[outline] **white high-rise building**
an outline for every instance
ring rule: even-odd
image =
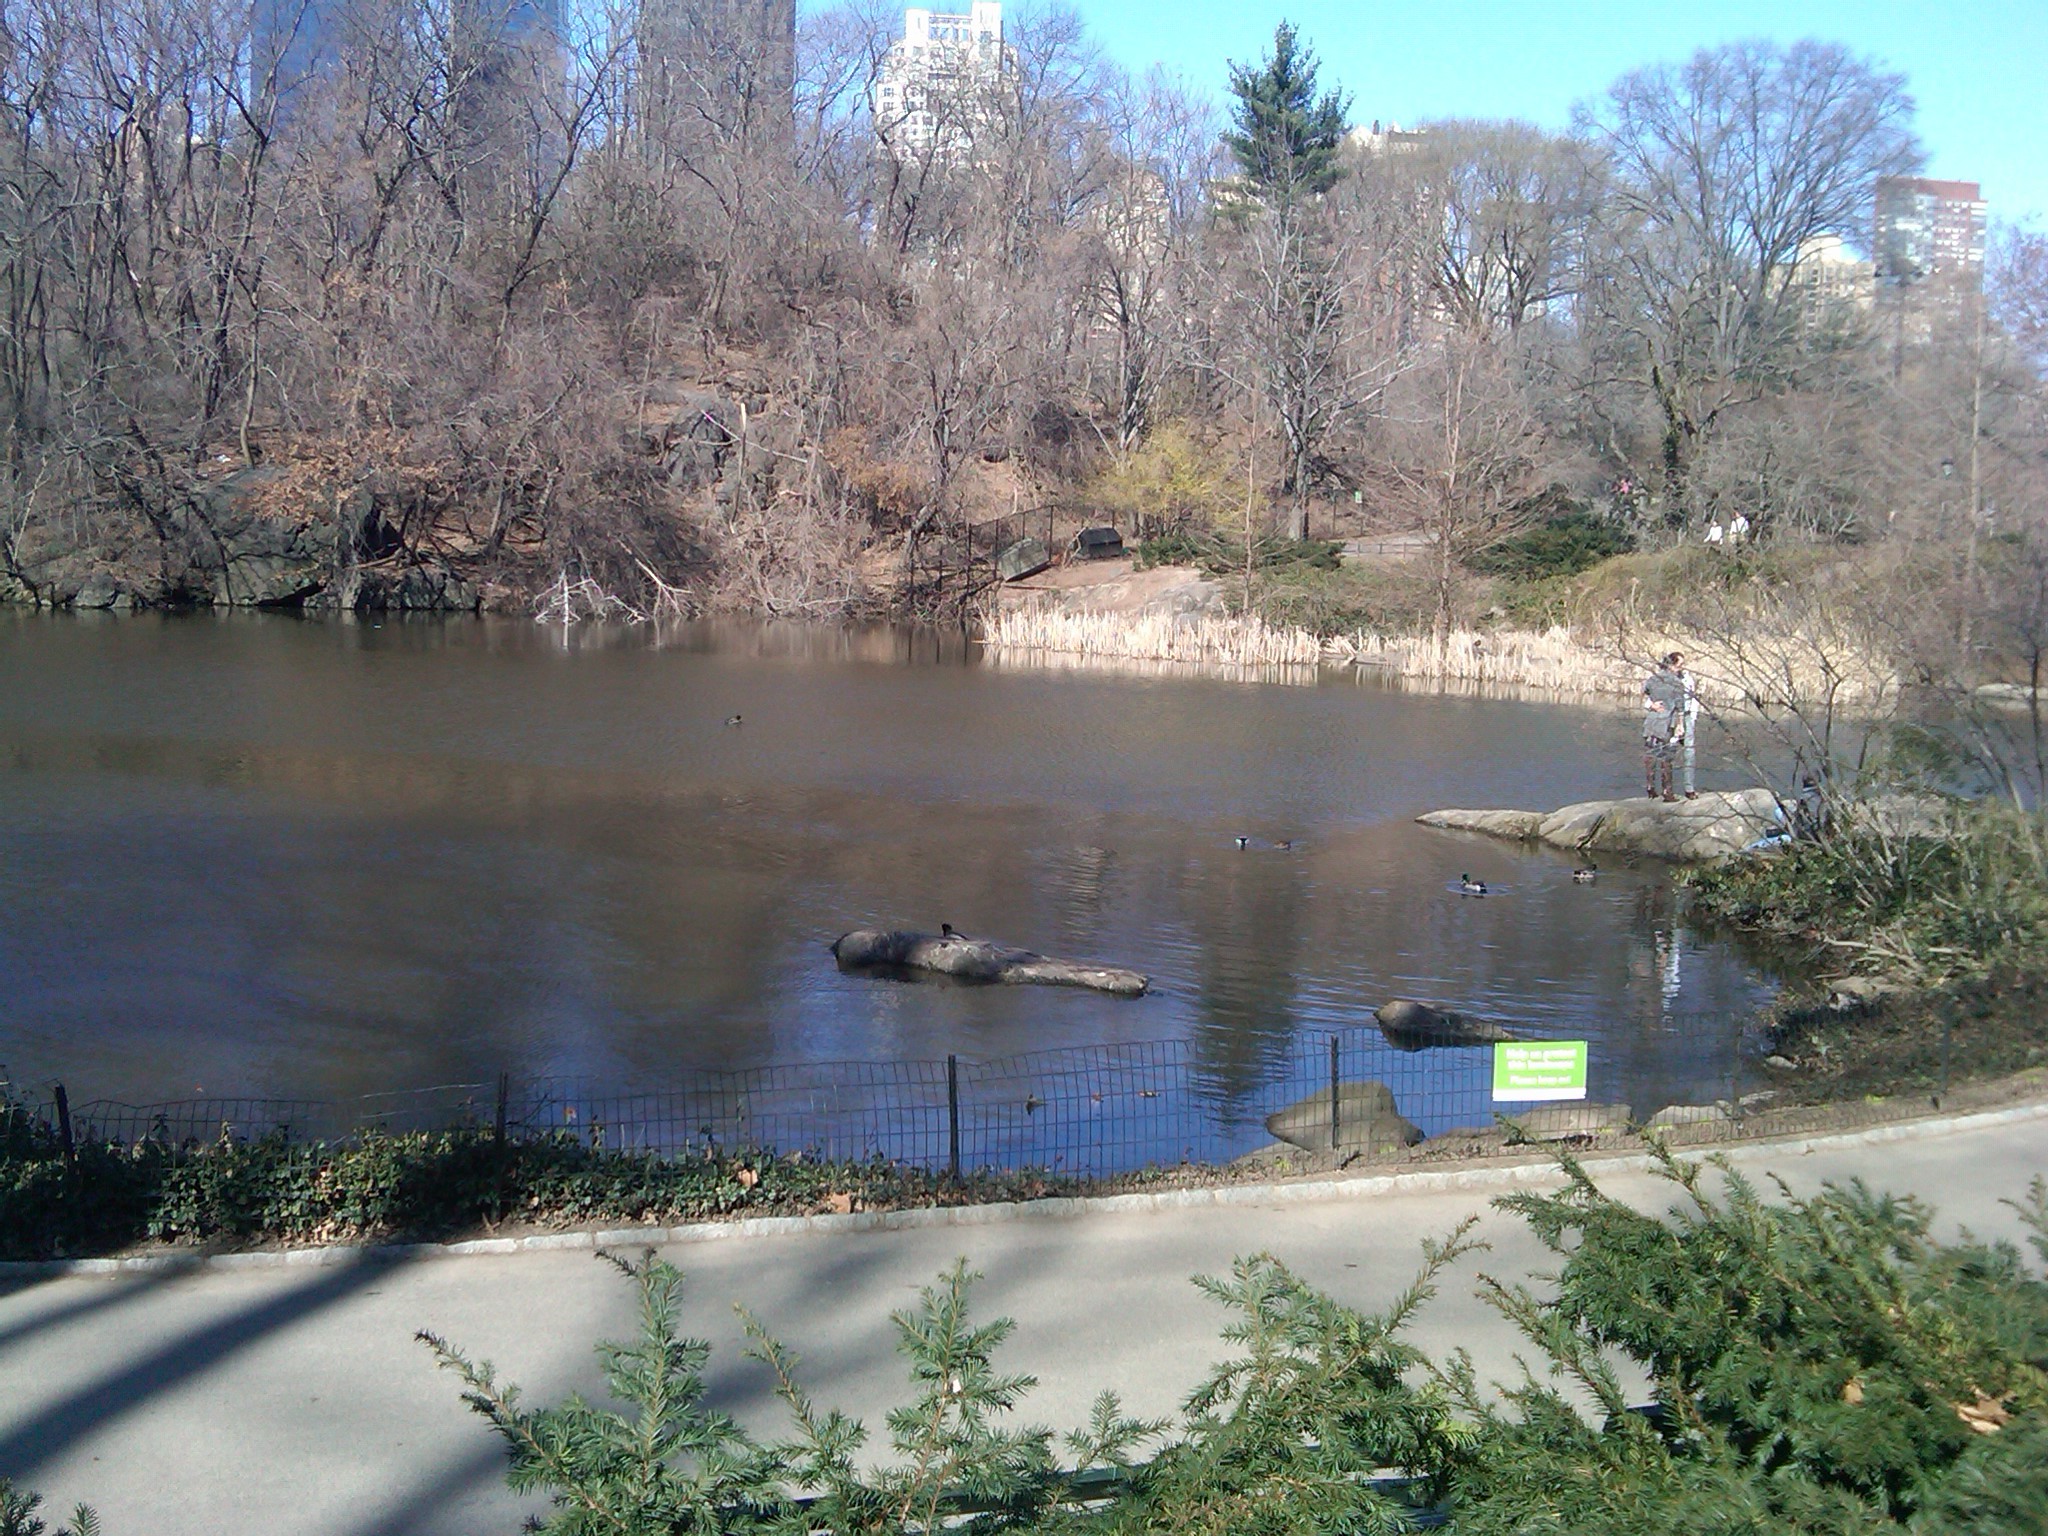
[[[1789,282],[1812,320],[1840,314],[1843,309],[1869,310],[1874,302],[1876,290],[1875,263],[1855,257],[1838,234],[1822,233],[1803,241]]]
[[[1003,42],[1001,5],[995,0],[971,0],[971,9],[964,13],[915,8],[905,10],[905,37],[891,45],[874,84],[871,108],[878,137],[900,156],[921,156],[934,151],[947,158],[965,157],[979,128],[992,120],[999,107],[999,92],[1011,61]]]

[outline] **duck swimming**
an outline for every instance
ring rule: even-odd
[[[1234,840],[1235,845],[1240,851],[1245,850],[1249,847],[1250,839],[1246,836],[1236,836]]]
[[[1469,874],[1462,874],[1460,880],[1459,889],[1462,895],[1483,896],[1488,894],[1488,888],[1483,881],[1474,881]]]
[[[735,713],[726,719],[724,723],[728,728],[737,727],[741,726],[743,722],[741,714]]]
[[[1593,883],[1597,877],[1597,865],[1590,865],[1574,869],[1571,873],[1572,880],[1578,883]]]

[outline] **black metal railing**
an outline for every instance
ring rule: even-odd
[[[1490,1047],[1399,1050],[1371,1025],[1269,1040],[1174,1040],[1049,1050],[988,1059],[820,1063],[681,1072],[659,1086],[519,1074],[353,1098],[213,1097],[139,1104],[80,1097],[76,1079],[28,1106],[78,1141],[187,1144],[270,1135],[328,1141],[471,1126],[515,1139],[570,1135],[596,1146],[672,1157],[719,1149],[762,1149],[842,1160],[879,1159],[936,1172],[1037,1169],[1092,1178],[1180,1164],[1220,1164],[1274,1144],[1268,1117],[1287,1110],[1286,1137],[1309,1152],[1333,1151],[1370,1160],[1460,1146],[1459,1130],[1498,1135],[1501,1117],[1557,1116],[1533,1104],[1494,1101]],[[1925,1110],[1970,1063],[1944,1038],[1938,1057],[1940,1079],[1873,1095],[1865,1082],[1842,1094],[1766,1063],[1762,1042],[1725,1017],[1664,1017],[1585,1033],[1590,1036],[1587,1100],[1627,1108],[1637,1124],[1673,1103],[1688,1107],[1669,1129],[1679,1143],[1820,1124],[1862,1123]],[[1619,1117],[1580,1116],[1580,1138],[1598,1139],[1619,1130]]]

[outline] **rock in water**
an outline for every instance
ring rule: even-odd
[[[1776,801],[1767,788],[1728,792],[1704,792],[1695,799],[1672,802],[1639,798],[1583,802],[1546,813],[1512,810],[1441,810],[1417,818],[1423,825],[1540,842],[1577,851],[1627,852],[1680,861],[1708,861],[1737,854],[1778,823]]]
[[[1370,1080],[1338,1084],[1334,1151],[1388,1152],[1414,1145],[1424,1139],[1421,1130],[1399,1114],[1393,1093],[1384,1083]],[[1326,1088],[1266,1117],[1266,1128],[1276,1139],[1313,1152],[1333,1150],[1331,1096]]]
[[[896,930],[858,930],[842,935],[830,948],[842,970],[920,970],[972,983],[1060,985],[1082,987],[1124,997],[1138,997],[1146,991],[1149,979],[1136,971],[1083,964],[971,938],[957,933],[938,935]]]
[[[1419,1051],[1432,1048],[1473,1047],[1520,1039],[1501,1026],[1410,1000],[1396,999],[1380,1007],[1374,1015],[1387,1042],[1402,1051]]]

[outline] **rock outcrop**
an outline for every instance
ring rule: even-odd
[[[40,524],[0,550],[0,599],[50,608],[107,609],[168,605],[345,610],[476,611],[479,589],[439,555],[408,547],[400,529],[418,493],[396,482],[342,488],[287,465],[247,466],[165,495],[146,528],[73,545],[62,524]]]
[[[1392,1090],[1378,1080],[1340,1082],[1336,1094],[1334,1136],[1332,1095],[1324,1089],[1268,1116],[1265,1122],[1268,1132],[1280,1141],[1311,1152],[1361,1152],[1371,1155],[1384,1154],[1415,1145],[1424,1139],[1420,1129],[1400,1115]]]
[[[1702,793],[1697,799],[1668,802],[1645,797],[1582,802],[1548,813],[1508,810],[1445,810],[1419,816],[1422,825],[1536,842],[1580,852],[1630,853],[1678,861],[1710,861],[1737,853],[1778,824],[1776,798],[1766,789]]]
[[[971,983],[1075,986],[1125,997],[1140,997],[1148,987],[1148,978],[1134,971],[1056,959],[1027,950],[1004,946],[954,933],[936,935],[900,930],[855,930],[841,936],[831,947],[835,959],[844,970],[882,972],[925,972]]]
[[[1496,1024],[1410,1000],[1397,999],[1381,1006],[1373,1015],[1385,1039],[1397,1049],[1412,1052],[1435,1048],[1477,1047],[1521,1038]]]

